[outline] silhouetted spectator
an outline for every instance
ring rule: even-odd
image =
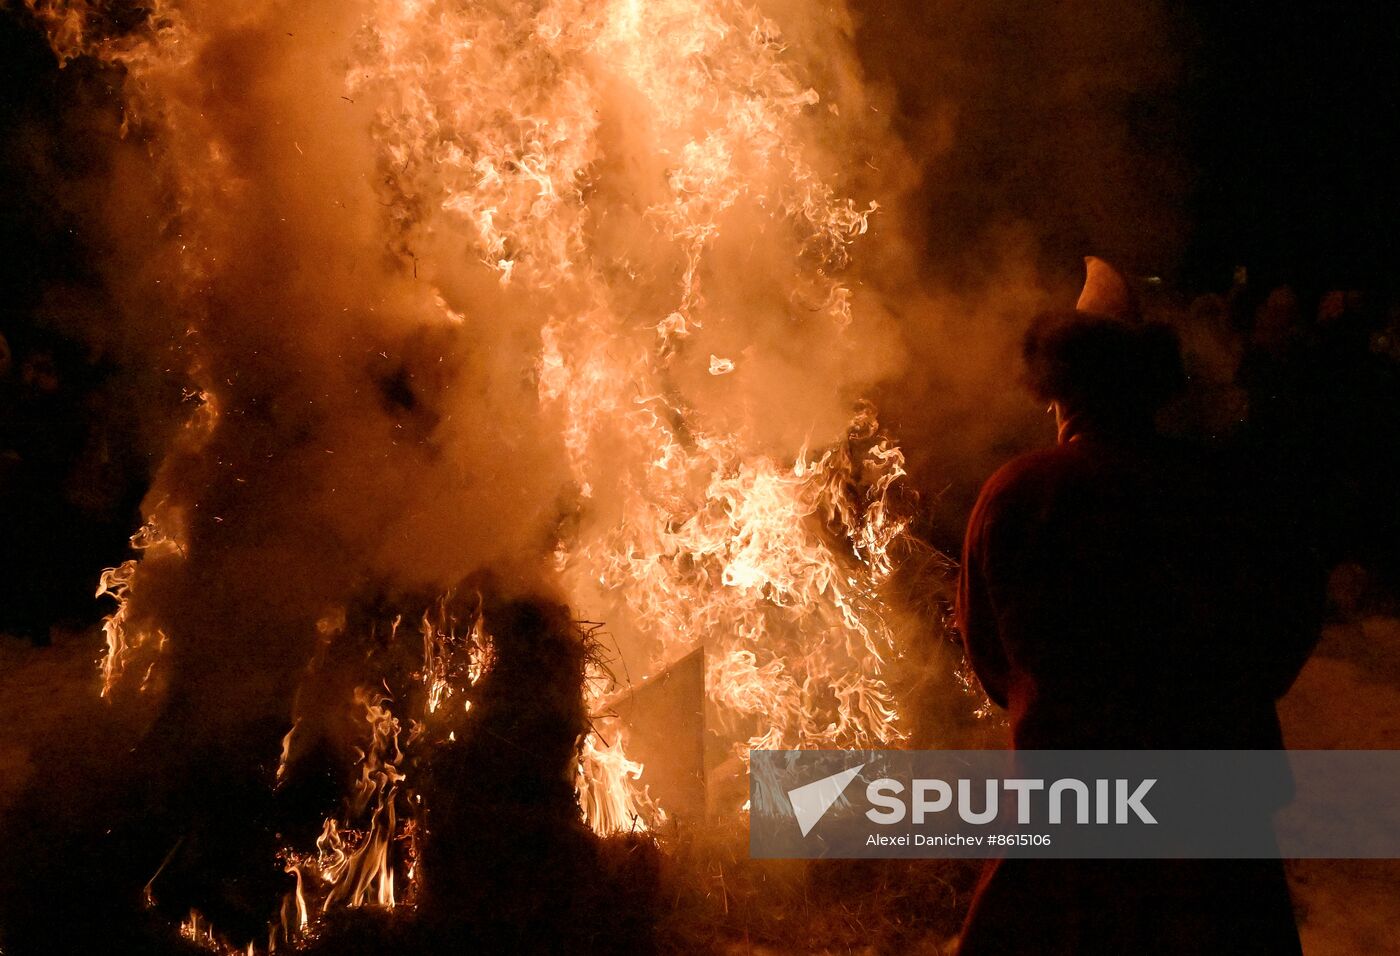
[[[1029,749],[1248,749],[1280,747],[1282,743],[1274,703],[1289,687],[1317,638],[1322,588],[1305,542],[1275,537],[1279,527],[1268,512],[1276,497],[1263,482],[1223,480],[1225,463],[1161,439],[1153,417],[1183,382],[1180,349],[1168,328],[1140,321],[1126,284],[1104,264],[1090,259],[1090,278],[1076,311],[1040,316],[1026,338],[1025,353],[1032,386],[1056,411],[1058,444],[1010,461],[986,483],[968,526],[958,613],[970,661],[991,699],[1010,711],[1015,747]],[[1299,948],[1280,861],[1088,861],[1008,860],[989,865],[965,928],[964,955],[1030,953],[1288,953]]]

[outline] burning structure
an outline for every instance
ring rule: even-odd
[[[615,897],[654,883],[655,836],[742,820],[748,747],[887,746],[910,734],[893,696],[904,632],[937,624],[894,600],[891,578],[902,556],[937,565],[906,533],[912,514],[902,454],[865,395],[896,357],[891,319],[852,266],[852,253],[880,216],[878,159],[895,141],[864,95],[842,8],[756,7],[728,0],[245,4],[172,0],[146,5],[30,0],[59,58],[106,71],[116,95],[106,205],[115,314],[183,386],[128,562],[103,573],[99,594],[112,599],[101,691],[119,707],[159,702],[132,762],[143,819],[118,837],[149,870],[142,897],[193,945],[220,952],[341,951],[345,927],[398,908],[394,937],[541,943],[544,904],[575,916],[591,879]]]

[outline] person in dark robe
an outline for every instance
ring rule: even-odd
[[[1307,548],[1289,536],[1296,523],[1272,513],[1278,500],[1270,475],[1248,477],[1241,461],[1160,438],[1154,418],[1185,382],[1179,344],[1170,328],[1141,320],[1128,285],[1104,262],[1089,258],[1086,287],[1075,310],[1043,314],[1034,321],[1023,346],[1030,386],[1056,413],[1057,444],[1013,459],[987,480],[968,524],[957,612],[970,663],[992,701],[1009,712],[1015,749],[1271,749],[1283,746],[1274,701],[1288,689],[1318,637],[1322,591]],[[990,860],[964,928],[960,954],[1296,953],[1300,951],[1281,860],[1046,860]]]

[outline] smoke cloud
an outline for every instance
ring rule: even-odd
[[[683,654],[707,633],[814,654],[823,634],[846,633],[810,679],[841,687],[840,720],[816,717],[803,681],[735,644],[714,655],[731,707],[778,724],[772,743],[874,738],[889,702],[885,683],[849,654],[880,653],[893,638],[879,616],[822,583],[856,567],[873,594],[882,573],[878,549],[903,530],[872,505],[895,438],[923,500],[916,531],[952,551],[971,495],[998,461],[1041,439],[1043,421],[1019,385],[1019,335],[1038,307],[1071,302],[1081,255],[1099,254],[1140,275],[1165,271],[1181,239],[1182,166],[1169,143],[1178,25],[1161,5],[1085,0],[1041,10],[1010,3],[766,4],[487,3],[159,2],[144,14],[107,5],[29,0],[61,58],[99,64],[121,96],[120,112],[93,112],[109,150],[101,176],[68,189],[70,206],[90,210],[109,311],[74,320],[97,339],[114,335],[143,382],[157,369],[184,384],[184,402],[141,401],[151,435],[169,437],[146,502],[141,559],[106,580],[125,603],[109,628],[125,684],[167,683],[172,719],[234,751],[247,733],[255,751],[285,729],[306,664],[360,606],[419,601],[488,575],[498,592],[548,595],[608,624],[626,667],[640,673]],[[841,489],[810,501],[801,470],[846,442]],[[818,499],[848,541],[834,558],[799,527]],[[883,431],[856,404],[874,397]]]
[[[897,314],[907,361],[880,396],[880,405],[902,439],[918,484],[929,500],[928,531],[943,547],[955,547],[975,488],[1001,461],[1050,437],[1043,415],[1020,386],[1019,337],[1038,309],[1073,305],[1085,255],[1099,255],[1133,276],[1171,276],[1188,224],[1180,211],[1190,179],[1180,144],[1180,54],[1190,26],[1167,6],[1106,0],[1078,0],[1039,9],[1009,2],[856,4],[857,44],[873,106],[886,114],[903,150],[877,158],[892,196],[875,241],[887,257],[875,263],[874,283],[902,280],[882,295]]]

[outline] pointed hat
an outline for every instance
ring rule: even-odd
[[[1077,311],[1127,320],[1137,318],[1138,312],[1135,298],[1125,279],[1107,262],[1097,257],[1089,256],[1085,258],[1086,280],[1076,306]]]

